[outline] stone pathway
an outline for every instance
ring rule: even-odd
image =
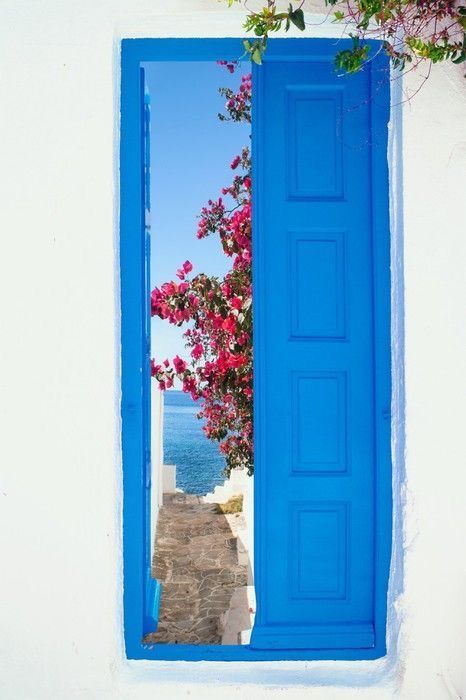
[[[158,522],[152,575],[162,583],[162,594],[158,630],[145,638],[145,643],[198,644],[220,644],[222,636],[221,619],[228,609],[235,589],[247,585],[247,567],[244,561],[239,562],[236,531],[245,527],[243,514],[225,515],[216,513],[216,504],[204,503],[200,497],[182,493],[165,494]]]

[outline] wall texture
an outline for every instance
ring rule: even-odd
[[[218,681],[224,683],[223,698],[280,698],[286,685],[289,700],[413,699],[418,700],[466,697],[466,529],[463,408],[466,276],[464,272],[464,179],[466,167],[466,86],[459,69],[435,67],[427,85],[402,110],[404,133],[392,142],[393,203],[394,343],[396,374],[394,413],[397,504],[396,553],[392,579],[389,657],[379,662],[231,665],[128,663],[123,658],[121,619],[121,468],[119,434],[118,204],[118,44],[125,36],[232,36],[241,34],[241,12],[210,0],[68,0],[2,0],[0,7],[0,62],[1,303],[0,532],[1,539],[0,690],[1,700],[38,700],[186,698],[208,700],[219,695]],[[405,308],[406,458],[404,462],[403,403],[403,283]],[[323,35],[336,29],[323,25],[313,33]],[[406,86],[415,89],[417,79],[410,77]],[[405,185],[401,191],[401,155]]]
[[[160,391],[156,382],[152,382],[151,387],[151,542],[155,541],[156,524],[158,519],[159,509],[163,504],[164,480],[163,429],[164,393]]]

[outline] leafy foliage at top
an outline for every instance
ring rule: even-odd
[[[402,70],[426,60],[436,63],[442,61],[451,61],[456,64],[466,61],[466,6],[462,0],[325,0],[328,11],[334,22],[344,25],[353,41],[351,48],[340,51],[335,55],[335,67],[343,73],[353,73],[359,71],[370,57],[369,39],[381,40],[383,49],[390,58],[393,66]],[[267,4],[258,11],[248,11],[244,25],[246,30],[253,33],[256,39],[244,41],[245,49],[253,62],[260,64],[270,35],[282,28],[288,31],[292,25],[303,31],[307,28],[303,10],[304,0],[297,5],[290,4],[285,11],[278,11],[277,0],[267,0]],[[243,0],[227,0],[229,6]]]

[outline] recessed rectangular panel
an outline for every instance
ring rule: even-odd
[[[345,248],[345,231],[294,231],[289,233],[290,241],[290,282],[291,296],[290,300],[291,338],[325,339],[330,338],[342,339],[346,337]]]
[[[346,372],[308,372],[294,374],[292,404],[293,415],[292,428],[292,474],[310,473],[315,474],[342,474],[348,471],[347,446],[347,405]]]
[[[343,193],[342,106],[342,88],[335,86],[304,86],[289,86],[286,91],[287,99],[287,156],[288,160],[287,175],[287,194],[290,199],[342,199]]]
[[[303,41],[282,41],[292,54],[280,60],[280,39],[270,43],[279,54],[265,55],[263,65],[253,71],[258,79],[254,109],[252,149],[257,175],[253,194],[255,419],[254,424],[257,541],[256,566],[257,616],[250,640],[254,650],[316,650],[316,657],[335,659],[342,648],[346,659],[377,657],[385,654],[386,602],[391,526],[389,421],[383,420],[383,407],[390,404],[390,242],[387,224],[386,131],[388,109],[381,114],[381,96],[389,102],[389,89],[382,88],[384,72],[377,69],[378,55],[363,72],[347,77],[336,75],[333,64],[335,43],[318,40],[314,56],[305,53]]]
[[[319,503],[293,504],[291,514],[291,537],[293,544],[291,548],[292,558],[290,570],[291,579],[290,584],[293,598],[324,599],[342,599],[346,597],[347,589],[347,507],[345,503]]]

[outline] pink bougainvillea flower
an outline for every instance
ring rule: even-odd
[[[191,355],[192,356],[194,360],[198,360],[202,357],[203,353],[203,346],[199,343],[192,348]]]
[[[161,286],[161,290],[165,296],[176,294],[178,290],[178,286],[174,281],[165,283]]]
[[[233,62],[224,60],[218,60],[217,63],[218,65],[223,66],[231,73],[235,73],[234,72],[237,65],[237,62]]]
[[[185,274],[187,274],[192,271],[193,267],[192,263],[190,261],[186,260],[183,264],[183,269]]]
[[[230,165],[230,168],[234,170],[235,169],[237,168],[241,161],[241,160],[240,156],[236,156],[233,160]],[[226,189],[228,188],[223,188]]]
[[[233,316],[229,316],[223,321],[222,326],[222,328],[227,331],[231,333],[233,333],[236,327],[236,320]]]
[[[183,381],[183,391],[187,393],[191,393],[191,394],[196,391],[196,386],[195,379],[192,377],[185,377]]]
[[[161,370],[161,365],[155,364],[155,362],[152,358],[151,360],[151,376],[155,377]]]
[[[187,367],[187,363],[183,360],[182,360],[177,354],[173,360],[173,364],[177,373],[181,374],[185,371]]]

